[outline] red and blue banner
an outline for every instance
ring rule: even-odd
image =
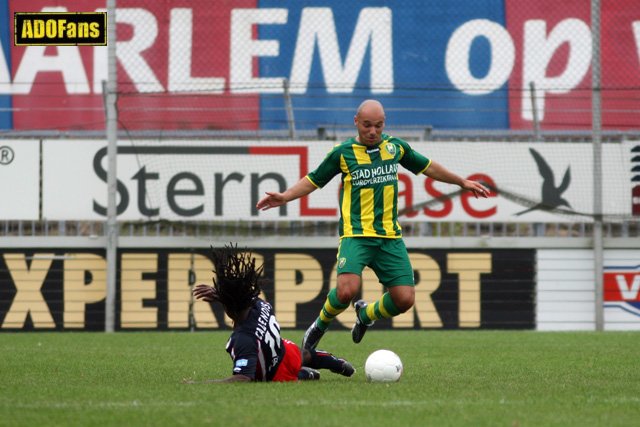
[[[605,267],[604,276],[604,306],[618,309],[630,314],[640,317],[640,265],[634,266],[609,266]]]
[[[288,82],[298,129],[351,125],[354,110],[364,98],[379,98],[386,106],[388,126],[432,126],[436,129],[532,129],[535,114],[543,129],[586,130],[591,128],[591,27],[590,0],[539,0],[523,3],[518,0],[440,0],[429,2],[410,0],[354,2],[337,1],[219,0],[215,2],[176,0],[159,1],[123,0],[117,3],[118,110],[121,126],[127,130],[226,129],[238,130],[287,129],[287,117],[283,93]],[[30,0],[0,0],[0,128],[22,130],[104,129],[103,83],[107,78],[107,47],[81,47],[13,46],[13,13],[29,11],[104,11],[105,0]],[[640,123],[637,103],[640,74],[640,2],[633,0],[602,0],[601,18],[603,128],[628,131]]]

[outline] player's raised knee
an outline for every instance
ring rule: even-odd
[[[403,289],[400,291],[391,292],[391,296],[394,304],[400,313],[405,312],[412,308],[415,302],[415,293],[413,287],[405,287],[409,289]]]

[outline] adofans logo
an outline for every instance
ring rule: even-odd
[[[72,45],[84,45],[103,46],[107,45],[107,12],[35,12],[31,13],[17,12],[14,15],[14,44],[18,46],[41,45],[53,45],[57,46]]]

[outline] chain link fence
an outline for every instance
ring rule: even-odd
[[[135,145],[138,138],[190,141],[203,138],[248,139],[341,140],[353,134],[353,113],[363,99],[377,98],[385,105],[388,131],[412,141],[592,141],[592,94],[597,90],[602,96],[603,141],[613,143],[640,139],[640,3],[632,0],[601,0],[601,87],[593,88],[591,71],[592,47],[590,0],[535,0],[524,3],[518,0],[356,1],[207,0],[182,1],[118,0],[116,46],[119,138]],[[105,126],[104,83],[107,77],[107,47],[73,46],[58,47],[12,46],[10,33],[12,13],[25,10],[22,1],[3,0],[0,5],[8,24],[0,34],[3,49],[0,64],[0,125],[2,137],[102,138]],[[33,0],[29,5],[33,11],[104,11],[105,1],[59,1]],[[41,230],[92,230],[99,226],[46,220],[34,228]],[[628,159],[608,167],[630,169],[630,181],[640,181],[640,156],[632,153]],[[227,221],[221,227],[240,233],[266,229],[262,223],[247,226]],[[34,224],[4,221],[4,230],[8,233],[26,233]],[[636,228],[635,218],[627,215],[622,223],[613,224],[625,233]],[[173,229],[148,223],[135,228],[142,233]],[[534,235],[550,235],[537,226],[531,226]],[[474,224],[451,228],[464,233]],[[416,226],[420,233],[438,233]],[[283,227],[294,233],[298,226]]]
[[[378,98],[386,107],[389,129],[452,131],[477,130],[530,131],[542,139],[542,132],[574,131],[581,132],[591,130],[591,59],[590,0],[573,0],[560,5],[550,0],[522,1],[439,1],[426,3],[414,0],[402,0],[391,3],[381,1],[367,2],[263,1],[259,2],[217,1],[214,8],[209,1],[193,1],[186,7],[179,2],[161,1],[118,2],[119,107],[121,127],[131,130],[173,130],[188,129],[241,131],[300,130],[351,131],[354,109],[364,98]],[[640,29],[640,5],[635,1],[603,0],[601,16],[603,129],[623,134],[637,132],[640,121],[640,76],[638,72]]]
[[[24,11],[105,11],[106,0],[0,0],[0,235],[6,248],[28,248],[7,258],[21,277],[22,292],[31,292],[30,274],[56,263],[44,288],[57,319],[69,315],[69,323],[55,323],[41,294],[11,311],[18,285],[4,287],[1,311],[13,314],[3,324],[9,328],[102,327],[113,332],[118,308],[120,327],[149,327],[146,301],[154,292],[180,303],[179,318],[193,320],[186,298],[195,256],[178,258],[171,277],[157,276],[146,294],[148,264],[158,260],[136,252],[143,248],[158,248],[161,241],[184,248],[231,240],[303,246],[330,238],[332,249],[337,235],[337,219],[303,220],[303,215],[251,217],[259,184],[265,175],[290,183],[307,172],[288,158],[293,151],[311,167],[332,144],[353,135],[353,114],[363,99],[376,98],[385,105],[388,132],[414,142],[466,177],[498,178],[492,206],[480,206],[455,194],[403,177],[404,197],[414,188],[426,199],[403,205],[402,228],[409,244],[429,246],[427,237],[439,237],[438,245],[490,248],[487,237],[508,237],[493,244],[502,248],[487,263],[503,262],[510,286],[517,281],[534,286],[533,276],[513,277],[512,254],[521,246],[593,249],[594,287],[589,279],[591,257],[577,264],[574,255],[525,251],[531,266],[541,258],[540,267],[568,273],[564,289],[538,287],[540,313],[559,323],[584,315],[598,329],[603,329],[603,247],[600,236],[616,239],[612,246],[636,249],[640,230],[640,8],[639,0],[601,0],[599,34],[592,34],[591,0],[394,0],[312,0],[117,0],[115,45],[118,145],[107,160],[106,100],[110,48],[103,46],[13,46],[13,13]],[[590,142],[603,140],[604,198],[595,196]],[[550,192],[556,194],[556,206],[569,207],[562,221],[528,219]],[[34,253],[34,248],[81,245],[99,248],[100,254],[47,254]],[[165,206],[188,215],[205,205],[216,210],[208,219],[157,215]],[[259,183],[244,192],[233,187],[224,213],[222,188],[246,178]],[[602,134],[593,131],[593,94],[601,96]],[[283,268],[291,274],[290,289],[298,287],[297,259]],[[593,85],[592,66],[595,53],[601,57],[599,83]],[[601,199],[607,214],[604,227],[592,202]],[[62,287],[60,266],[68,261],[71,280]],[[123,210],[104,221],[114,197]],[[207,198],[182,205],[185,195],[204,195],[206,182]],[[117,159],[118,175],[107,173],[106,161]],[[129,258],[120,249],[129,243],[138,246]],[[129,267],[135,273],[133,278],[116,277]],[[531,310],[534,306],[532,287],[525,290]],[[117,182],[106,203],[109,178]],[[47,239],[42,236],[86,237],[82,239]],[[511,212],[491,219],[498,207]],[[328,206],[311,202],[306,211]],[[519,237],[553,237],[533,242]],[[178,187],[179,181],[195,184],[193,188]],[[122,311],[122,301],[138,305]],[[172,282],[182,296],[171,296]],[[602,42],[592,49],[594,35]],[[210,265],[201,268],[209,279]]]
[[[540,136],[576,132],[583,134],[591,129],[591,59],[590,0],[536,0],[524,3],[518,0],[442,0],[427,2],[411,0],[356,2],[352,1],[208,0],[183,1],[119,0],[117,6],[118,102],[120,129],[131,131],[227,131],[226,135],[263,132],[288,136],[290,129],[334,132],[351,128],[354,109],[365,98],[378,98],[386,106],[389,129],[448,131],[536,132]],[[80,46],[12,46],[9,30],[13,13],[24,9],[23,1],[2,1],[9,24],[1,35],[4,48],[0,73],[1,127],[6,131],[50,131],[103,130],[105,125],[102,92],[106,75],[107,47]],[[640,119],[640,74],[638,68],[640,45],[640,4],[633,0],[601,0],[601,11],[602,109],[604,131],[622,134],[638,134]],[[29,10],[78,11],[104,10],[104,1],[62,1],[32,0]]]

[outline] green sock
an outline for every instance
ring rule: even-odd
[[[345,310],[349,305],[349,303],[344,304],[340,302],[337,296],[337,289],[333,288],[329,293],[322,309],[316,321],[316,326],[323,331],[327,329],[329,325],[334,318]]]
[[[387,291],[379,300],[372,304],[367,305],[366,310],[360,310],[359,315],[360,320],[367,326],[377,320],[384,318],[390,318],[396,316],[401,313],[395,305],[389,293]]]

